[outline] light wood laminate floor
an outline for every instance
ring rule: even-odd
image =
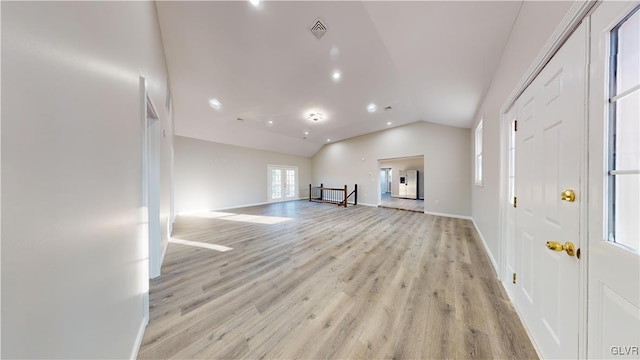
[[[139,354],[140,359],[192,358],[247,359],[367,359],[514,358],[525,359],[536,358],[536,354],[519,320],[498,281],[470,221],[374,207],[356,206],[344,208],[333,205],[296,201],[232,210],[224,213],[212,213],[207,217],[179,216],[174,228],[174,238],[226,246],[234,249],[224,252],[170,242],[160,279],[152,280],[150,291],[150,320]]]
[[[408,199],[393,197],[387,193],[381,195],[381,202],[379,207],[411,211],[423,213],[424,211],[424,200],[416,199]]]

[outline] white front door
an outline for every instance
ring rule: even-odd
[[[515,283],[506,283],[541,355],[545,358],[577,358],[579,349],[580,269],[577,251],[581,246],[579,229],[580,221],[580,204],[585,200],[580,192],[581,153],[583,141],[582,130],[585,125],[586,48],[587,30],[583,22],[516,102],[516,113],[517,125],[515,153],[516,169],[516,198],[513,252],[514,260],[510,263],[517,275]],[[559,250],[567,243],[573,243],[574,252],[550,250],[549,246]],[[562,194],[568,190],[575,193],[575,201],[563,200]]]
[[[297,167],[281,166],[268,166],[269,188],[269,201],[272,202],[294,200],[298,198]]]
[[[590,90],[589,107],[589,222],[588,343],[588,358],[640,359],[640,138],[640,18],[639,1],[629,2],[603,2],[592,14]]]

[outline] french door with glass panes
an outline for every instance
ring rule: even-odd
[[[285,166],[276,166],[270,165],[268,168],[268,177],[269,185],[268,190],[269,202],[275,202],[293,200],[298,199],[298,181],[297,176],[298,174],[297,167]]]

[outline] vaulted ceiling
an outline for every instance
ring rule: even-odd
[[[160,2],[157,6],[173,94],[176,134],[206,140],[306,156],[311,156],[327,143],[418,121],[425,121],[459,127],[470,127],[475,113],[489,86],[522,2],[452,1],[401,2],[363,1],[261,1],[256,7],[250,1],[212,2]],[[319,19],[328,29],[320,39],[315,38],[310,29]],[[312,112],[323,115],[309,117]]]

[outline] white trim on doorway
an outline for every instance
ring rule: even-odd
[[[537,76],[553,56],[560,48],[578,26],[591,10],[598,1],[592,0],[576,0],[558,26],[532,64],[516,86],[501,109],[500,113],[504,115]]]
[[[153,279],[160,276],[163,257],[160,216],[160,158],[161,154],[160,143],[160,122],[158,114],[149,96],[146,82],[143,78],[144,90],[144,121],[143,134],[144,138],[143,149],[143,170],[145,174],[143,186],[144,189],[143,194],[145,198],[143,203],[146,207],[148,212],[147,220],[148,226],[149,250],[149,277]]]
[[[146,170],[147,166],[147,151],[146,147],[147,139],[146,133],[147,119],[147,105],[146,100],[147,96],[146,79],[142,75],[139,79],[140,117],[141,151],[141,192],[140,207],[141,211],[140,215],[143,225],[148,219],[148,214],[145,210],[147,206],[147,200],[148,184],[147,177],[148,175]],[[143,265],[144,271],[143,277],[147,283],[146,291],[143,295],[143,318],[141,326],[144,329],[148,323],[149,319],[149,288],[148,284],[149,274],[149,250],[148,245],[149,241],[148,236],[148,230],[147,230],[145,238],[140,240],[146,242],[143,246],[146,250],[147,262],[144,267]]]

